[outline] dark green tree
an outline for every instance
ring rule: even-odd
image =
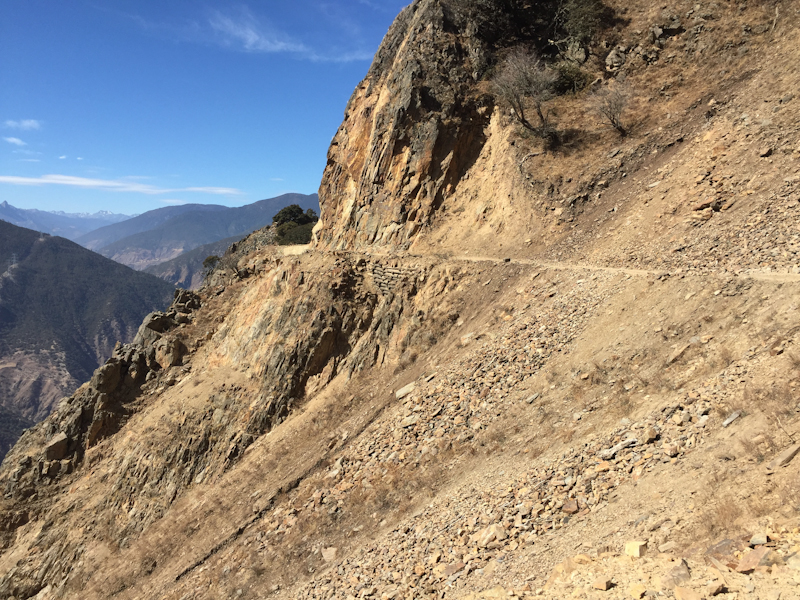
[[[293,222],[297,225],[302,225],[317,221],[317,216],[313,209],[309,209],[305,213],[299,205],[295,204],[285,207],[278,212],[273,218],[273,224],[280,226],[285,223]]]

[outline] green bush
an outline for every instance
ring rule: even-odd
[[[585,45],[590,43],[598,30],[613,19],[613,12],[600,0],[562,0],[557,21],[561,29],[569,39],[573,40]]]
[[[278,226],[276,233],[276,242],[280,245],[309,244],[311,240],[313,227],[315,226],[315,222],[306,223],[301,225],[292,222],[288,222]]]
[[[293,223],[297,226],[315,222],[319,219],[313,209],[308,209],[305,213],[299,205],[294,204],[283,208],[273,217],[273,223],[279,226],[288,223]]]
[[[555,85],[555,89],[558,94],[574,93],[586,87],[590,82],[590,75],[574,62],[566,60],[558,63],[553,67],[558,74],[558,79]]]

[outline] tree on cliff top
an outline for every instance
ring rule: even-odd
[[[316,212],[309,208],[305,213],[298,205],[290,205],[280,210],[273,218],[276,234],[276,243],[280,245],[297,244],[306,244],[310,242],[314,224],[319,220]]]
[[[299,226],[318,221],[318,217],[313,209],[309,209],[304,212],[302,208],[296,204],[292,204],[281,209],[277,214],[273,216],[273,224],[277,226],[287,223],[292,222]]]

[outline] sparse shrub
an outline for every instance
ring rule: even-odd
[[[589,44],[598,30],[605,24],[611,20],[613,13],[601,0],[562,0],[559,5],[556,22],[567,37],[567,41],[574,41],[584,45]]]
[[[557,63],[554,68],[558,74],[558,79],[555,85],[555,90],[560,94],[571,93],[575,93],[586,87],[590,82],[590,75],[585,71],[575,62],[568,60],[564,60]]]
[[[207,277],[216,267],[220,261],[220,257],[215,255],[210,255],[204,260],[202,264],[204,269],[204,276]]]
[[[633,97],[633,90],[624,78],[619,78],[594,94],[592,100],[594,109],[603,117],[623,136],[627,135],[628,131],[624,125],[622,115],[630,103]]]
[[[515,117],[521,125],[546,141],[552,142],[557,139],[556,130],[549,120],[549,114],[544,105],[555,96],[555,86],[559,77],[558,73],[548,67],[535,55],[522,48],[516,48],[506,57],[493,83],[494,90],[498,98],[513,109]],[[538,125],[531,124],[526,114],[528,105],[530,105],[538,120]]]

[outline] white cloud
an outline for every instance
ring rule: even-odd
[[[82,157],[77,157],[78,162],[79,161],[83,161],[85,159]]]
[[[283,52],[307,54],[309,50],[302,44],[294,41],[287,36],[259,22],[248,9],[242,8],[238,15],[232,16],[215,10],[209,19],[209,24],[212,29],[219,37],[219,41],[225,46],[237,46],[248,52],[279,53]]]
[[[14,137],[4,137],[3,139],[7,142],[14,145],[21,146],[26,146],[27,144],[23,141],[21,139]]]
[[[238,195],[243,193],[233,188],[217,187],[189,187],[178,190],[173,190],[176,191],[195,192],[202,193],[206,193],[216,195]]]
[[[31,119],[27,119],[23,120],[6,120],[4,125],[9,128],[24,130],[37,130],[41,128],[41,122],[37,120]]]
[[[61,160],[67,159],[67,156],[65,155],[63,155],[58,157],[60,161]]]
[[[178,199],[161,199],[160,202],[170,205],[182,205],[187,204],[187,201]]]
[[[132,192],[153,195],[181,192],[192,192],[216,195],[243,195],[241,191],[235,188],[217,187],[193,187],[172,189],[168,188],[162,188],[152,185],[123,180],[106,180],[56,174],[49,174],[37,177],[0,176],[0,183],[15,185],[57,185],[109,191]]]
[[[236,9],[206,11],[205,19],[193,20],[180,24],[150,21],[138,15],[125,13],[118,13],[134,22],[148,34],[184,43],[214,44],[242,52],[272,54],[280,53],[293,54],[298,58],[315,62],[332,62],[341,63],[372,60],[374,52],[359,50],[350,51],[341,48],[315,49],[273,26],[264,19],[258,17],[247,6]],[[337,39],[346,39],[350,45],[361,45],[360,35],[356,35],[354,30],[349,32],[338,23]]]
[[[19,159],[19,162],[41,162],[40,159]]]
[[[276,182],[282,182],[285,180],[282,178],[271,178],[271,181]]]

